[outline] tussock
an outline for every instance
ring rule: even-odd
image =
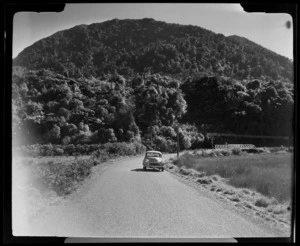
[[[254,205],[258,207],[268,207],[269,205],[269,203],[267,199],[263,198],[259,198],[255,203]]]

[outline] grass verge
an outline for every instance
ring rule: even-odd
[[[252,154],[248,154],[227,156],[211,158],[202,158],[195,154],[186,153],[174,160],[174,164],[179,168],[184,167],[189,169],[193,169],[201,173],[204,173],[209,176],[216,174],[223,178],[226,178],[228,184],[238,188],[248,188],[258,192],[268,197],[274,197],[280,202],[290,201],[291,197],[292,183],[292,173],[293,155],[290,153],[278,153]]]

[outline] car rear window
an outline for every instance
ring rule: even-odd
[[[161,154],[157,153],[150,153],[152,152],[146,154],[148,155],[145,156],[150,157],[161,157]]]

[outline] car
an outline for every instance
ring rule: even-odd
[[[164,162],[162,158],[162,153],[158,151],[150,150],[152,151],[146,151],[145,156],[143,162],[143,170],[145,170],[148,168],[157,169],[161,171],[164,171]]]

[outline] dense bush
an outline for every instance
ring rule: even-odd
[[[183,120],[196,125],[200,131],[209,132],[227,132],[244,135],[289,136],[293,136],[293,110],[294,106],[293,91],[293,84],[285,83],[282,81],[262,81],[254,84],[260,88],[253,89],[245,87],[243,81],[223,76],[196,76],[186,80],[181,86],[187,105],[187,113],[184,115]],[[264,139],[265,143],[273,144],[274,139]],[[246,141],[255,144],[254,141],[261,141],[261,139],[250,139]],[[211,145],[209,140],[212,140],[207,137],[207,147]],[[286,144],[286,140],[282,139],[280,144]],[[270,88],[276,93],[271,93]],[[217,137],[214,142],[217,143],[218,139]],[[239,139],[239,141],[245,141],[245,139]]]

